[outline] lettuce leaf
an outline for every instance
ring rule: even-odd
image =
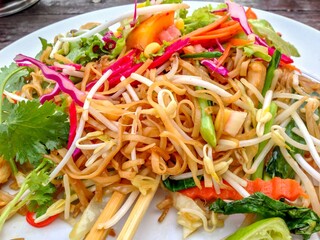
[[[105,44],[105,43],[96,36],[94,34],[94,36],[87,38],[82,38],[81,41],[77,42],[73,42],[69,43],[69,48],[70,50],[66,57],[73,61],[74,63],[78,63],[84,65],[89,62],[99,58],[100,56],[110,53],[104,48]]]
[[[290,43],[286,41],[280,36],[277,33],[273,28],[269,22],[263,19],[250,19],[248,20],[252,28],[253,32],[259,36],[260,37],[266,39],[267,43],[272,46],[273,46],[277,49],[282,53],[286,55],[297,57],[301,57],[298,51],[295,47],[295,46]]]
[[[205,26],[213,22],[219,18],[220,17],[211,13],[213,9],[213,8],[211,5],[209,5],[198,9],[193,12],[191,16],[186,16],[186,12],[185,11],[179,16],[183,18],[184,22],[185,25],[183,30],[183,34],[186,34],[193,31],[197,29]]]

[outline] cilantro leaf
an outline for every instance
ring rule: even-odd
[[[36,216],[38,217],[45,213],[47,209],[53,202],[54,193],[57,191],[54,185],[50,183],[48,183],[49,179],[49,175],[53,168],[55,164],[50,160],[44,158],[38,166],[27,175],[19,190],[14,197],[6,206],[1,213],[0,218],[0,232],[8,217],[13,213],[14,213],[21,208],[26,205],[30,211],[36,212]]]
[[[5,121],[9,115],[9,114],[12,110],[14,108],[15,104],[10,102],[7,98],[4,98],[2,102],[2,120]]]
[[[39,161],[47,151],[59,148],[66,144],[68,138],[69,126],[67,115],[61,111],[57,111],[57,108],[55,104],[51,102],[46,102],[42,105],[37,101],[31,101],[27,102],[20,102],[14,107],[5,121],[0,126],[0,154],[7,160],[15,159],[22,164],[26,162],[29,162],[34,165],[38,165]]]
[[[56,190],[55,186],[51,183],[44,185],[44,183],[47,183],[49,179],[48,167],[42,169],[38,172],[34,171],[32,171],[28,177],[28,186],[31,193],[33,193],[28,196],[28,201],[27,206],[29,211],[34,212],[36,213],[36,217],[38,217],[44,214],[49,206],[53,203],[53,194],[54,194]],[[48,161],[49,170],[50,169],[51,169],[53,165],[50,160],[44,159],[44,161]]]
[[[28,69],[22,69],[22,70],[16,73],[10,77],[10,81],[7,82],[4,89],[10,92],[16,91],[21,89],[23,85],[27,84],[26,83],[25,79],[22,77],[28,75],[29,73]],[[9,75],[13,72],[22,67],[17,66],[15,63],[11,63],[7,68],[6,66],[0,69],[0,84],[2,84]]]

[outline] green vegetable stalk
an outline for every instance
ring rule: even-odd
[[[274,75],[275,70],[277,69],[280,62],[281,56],[281,52],[277,50],[275,50],[271,60],[270,62],[267,70],[265,82],[262,91],[262,95],[265,96],[266,92],[270,89]]]
[[[25,180],[21,186],[19,191],[11,201],[11,202],[6,205],[0,216],[0,231],[10,214],[17,212],[20,208],[27,204],[30,211],[36,212],[37,217],[41,216],[46,210],[53,202],[53,194],[56,190],[53,184],[49,183],[45,186],[44,183],[47,183],[49,178],[49,173],[53,167],[53,163],[48,159],[44,159],[41,164],[28,175]]]
[[[231,202],[226,202],[220,199],[219,199],[210,205],[209,209],[217,213],[221,213],[227,215],[242,213],[254,213],[264,218],[279,217],[283,219],[286,223],[291,233],[299,235],[302,235],[304,239],[309,239],[312,233],[320,231],[320,218],[315,212],[308,208],[298,207],[290,205],[280,201],[274,200],[259,192],[258,192],[244,199]]]
[[[269,132],[270,132],[272,126],[277,112],[277,105],[273,102],[271,102],[270,107],[270,113],[272,114],[272,118],[265,124],[264,133],[265,134]],[[263,178],[264,176],[264,166],[265,164],[263,160],[258,167],[255,173],[252,174],[252,179]],[[267,144],[267,141],[263,141],[265,142],[261,142],[258,147],[258,151],[256,155],[259,156],[259,155]]]
[[[265,82],[262,91],[262,95],[265,96],[267,91],[270,89],[274,75],[275,70],[277,69],[281,58],[281,52],[277,50],[275,50],[275,51],[270,62],[268,67]],[[267,123],[266,122],[264,133],[269,133],[274,120],[276,112],[277,112],[277,107],[275,103],[271,103],[270,107],[270,111],[272,115],[272,119]],[[261,178],[263,178],[264,168],[265,163],[263,160],[260,165],[258,167],[256,171],[252,176],[252,179]],[[260,142],[257,155],[259,155],[265,146],[267,142],[265,141],[261,143]]]
[[[183,58],[216,58],[221,56],[222,54],[221,52],[215,51],[213,52],[205,52],[190,54],[184,54],[179,57]]]
[[[200,131],[201,135],[206,142],[211,146],[213,147],[216,146],[216,137],[215,130],[213,122],[212,116],[205,111],[208,106],[209,108],[209,101],[205,99],[200,99],[199,97],[198,101],[200,106],[201,112],[201,122]],[[201,90],[201,88],[200,87],[196,87],[197,90]]]

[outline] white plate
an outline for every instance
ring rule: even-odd
[[[86,22],[93,21],[103,22],[127,11],[132,10],[132,6],[127,5],[91,12],[64,20],[48,26],[32,33],[17,41],[0,51],[0,66],[9,65],[15,56],[20,53],[30,56],[34,56],[40,50],[41,46],[38,36],[46,39],[51,42],[56,34],[67,32],[68,30],[77,28]],[[267,19],[277,31],[281,32],[284,39],[289,41],[297,47],[301,55],[300,58],[295,59],[295,65],[320,80],[320,50],[319,46],[320,38],[320,32],[308,26],[290,19],[274,14],[259,10],[255,10],[259,18]],[[58,220],[48,227],[40,229],[36,229],[28,225],[23,218],[17,216],[7,222],[0,234],[0,239],[7,240],[14,238],[22,237],[28,240],[58,240],[68,239],[68,235],[71,228],[68,224]],[[162,224],[158,224],[157,220],[159,213],[155,206],[163,198],[158,194],[156,198],[152,203],[136,234],[135,239],[140,240],[147,239],[158,240],[163,240],[182,239],[182,229],[176,224],[176,214],[172,209],[169,213],[169,215]],[[218,240],[223,238],[237,229],[243,217],[238,215],[228,219],[224,228],[218,229],[212,233],[199,232],[188,238],[192,240],[201,239],[213,239]],[[192,10],[209,3],[189,1]],[[122,222],[116,226],[115,231],[119,232]]]

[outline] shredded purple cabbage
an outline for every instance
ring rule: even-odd
[[[49,101],[52,100],[55,96],[59,94],[60,90],[59,86],[57,83],[54,88],[50,93],[42,95],[40,98],[40,102],[42,105],[45,101]]]
[[[131,27],[134,27],[136,25],[137,21],[137,2],[139,1],[135,0],[134,3],[134,14],[133,19],[130,24]]]
[[[73,161],[75,161],[80,157],[82,152],[81,151],[79,148],[76,148],[73,153],[72,155]]]
[[[217,37],[215,40],[217,45],[220,52],[224,52],[225,51],[224,47],[223,47]]]
[[[225,77],[228,75],[228,71],[225,67],[216,65],[218,64],[216,59],[213,60],[203,60],[202,59],[201,64],[205,66],[210,70],[214,72],[216,72]]]
[[[228,11],[228,9],[226,8],[222,8],[220,9],[216,9],[211,11],[211,13],[216,14],[214,13],[219,13]]]
[[[63,75],[49,68],[48,66],[41,62],[33,58],[20,54],[16,56],[14,60],[19,64],[25,62],[29,62],[40,68],[44,76],[49,79],[55,81],[58,85],[61,91],[62,91],[69,95],[78,105],[83,106],[83,102],[85,98],[85,93],[76,88],[72,82],[72,81]]]
[[[244,8],[240,5],[236,3],[229,0],[226,1],[231,18],[236,21],[239,22],[242,28],[247,35],[254,34],[256,43],[260,45],[268,48],[268,53],[273,56],[274,49],[269,46],[268,45],[264,40],[255,34],[253,32],[249,25],[245,12]],[[284,54],[281,54],[281,60],[286,63],[292,63],[293,61],[290,57]]]

